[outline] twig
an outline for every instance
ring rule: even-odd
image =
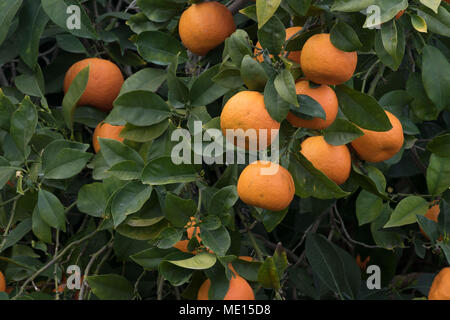
[[[12,299],[13,300],[17,299],[17,297],[21,296],[27,285],[48,268],[54,264],[56,262],[72,247],[78,245],[94,236],[99,230],[100,229],[96,229],[95,231],[84,237],[67,245],[61,252],[45,265],[37,271],[30,277],[24,282],[19,291]]]
[[[237,13],[240,9],[244,7],[244,5],[245,5],[251,1],[249,0],[235,0],[228,8],[231,12],[233,14]]]
[[[384,64],[381,64],[377,73],[373,81],[372,82],[368,92],[368,96],[369,95],[373,96],[374,93],[378,83],[382,78],[386,67]]]

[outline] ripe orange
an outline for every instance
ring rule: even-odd
[[[181,251],[188,253],[196,254],[197,253],[196,250],[195,250],[191,252],[188,250],[188,246],[189,240],[180,240],[172,247],[176,248]]]
[[[78,102],[78,105],[89,105],[104,111],[110,111],[113,107],[113,102],[117,97],[120,91],[124,81],[124,79],[120,69],[113,63],[107,60],[96,58],[89,58],[80,61],[72,65],[66,73],[64,81],[64,91],[66,94],[73,80],[80,71],[89,65],[90,67],[88,83],[84,92],[81,98]]]
[[[338,100],[334,91],[327,85],[321,85],[315,88],[311,87],[309,81],[305,80],[301,80],[296,83],[296,93],[298,94],[307,95],[317,101],[323,108],[326,114],[326,119],[316,118],[308,120],[300,118],[291,113],[288,114],[287,119],[293,126],[319,130],[320,129],[324,129],[330,126],[336,118],[338,111]]]
[[[229,283],[229,288],[223,300],[255,300],[255,298],[253,290],[246,280],[238,275],[234,271]],[[198,292],[197,300],[209,300],[208,294],[211,282],[208,278],[201,286]]]
[[[2,272],[0,270],[0,292],[4,292],[6,289],[6,283],[5,278]]]
[[[349,177],[351,169],[351,157],[350,152],[346,145],[334,146],[327,143],[323,136],[314,136],[306,139],[301,143],[301,148],[300,152],[312,163],[315,168],[319,170],[338,185],[345,183]]]
[[[296,63],[300,64],[300,61],[301,51],[291,51],[288,56],[287,58],[295,62]],[[286,29],[286,41],[290,38],[296,33],[302,29],[303,28],[298,26],[296,27],[291,27]],[[256,45],[256,47],[254,51],[255,55],[262,49],[260,42],[258,41]],[[264,58],[262,54],[256,55],[256,59],[260,62],[264,62]]]
[[[428,300],[450,300],[450,266],[442,269],[434,279],[428,294]]]
[[[402,126],[399,120],[394,115],[387,111],[385,111],[393,128],[388,131],[378,132],[360,128],[365,134],[351,142],[352,147],[354,148],[360,159],[370,162],[381,162],[389,159],[399,152],[403,145],[404,139]]]
[[[241,91],[229,99],[223,109],[220,118],[221,129],[224,135],[227,135],[227,129],[232,129],[234,130],[241,129],[245,132],[234,131],[236,136],[232,137],[226,137],[235,144],[244,147],[239,141],[245,142],[245,148],[253,150],[259,149],[259,143],[269,146],[276,136],[272,136],[271,129],[279,130],[281,124],[271,118],[265,106],[264,97],[260,92],[254,91]],[[254,133],[254,136],[244,136],[247,130]],[[259,138],[266,139],[266,143]],[[267,131],[259,131],[264,128]]]
[[[242,172],[238,180],[237,187],[238,194],[241,200],[247,204],[272,211],[279,211],[287,208],[294,197],[295,191],[294,181],[288,170],[277,164],[267,161],[255,161],[246,167]]]
[[[357,64],[357,52],[344,52],[334,46],[331,41],[329,34],[316,34],[307,40],[302,49],[301,58],[301,67],[304,74],[309,80],[319,84],[337,85],[345,82],[352,78]]]
[[[224,4],[214,1],[194,4],[182,13],[179,23],[179,35],[185,47],[195,54],[202,56],[206,55],[209,51],[217,47],[237,29],[231,13]]]
[[[104,122],[100,122],[97,126],[94,131],[93,136],[93,146],[96,153],[100,150],[100,144],[98,140],[98,137],[102,138],[115,139],[113,140],[123,141],[124,139],[120,137],[119,136],[121,131],[123,130],[124,126],[114,126]]]
[[[440,212],[440,207],[438,202],[431,207],[429,208],[424,216],[430,220],[431,220],[437,223]],[[429,240],[429,238],[428,236],[421,227],[419,227],[421,232],[424,236],[426,238]],[[441,238],[439,240],[443,238],[441,236]]]

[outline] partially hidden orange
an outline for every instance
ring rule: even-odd
[[[297,26],[295,27],[291,27],[286,29],[286,41],[289,39],[302,29],[302,27]],[[289,59],[296,63],[300,64],[300,60],[301,52],[300,50],[298,51],[291,51],[287,57]],[[259,62],[263,62],[264,58],[262,54],[257,55],[258,53],[262,48],[260,42],[258,41],[255,47],[256,47],[254,51],[256,58]]]
[[[349,150],[346,145],[335,146],[327,143],[323,136],[313,136],[305,139],[301,144],[301,152],[303,156],[311,162],[313,166],[324,174],[338,185],[345,183],[350,176],[351,166],[351,155]]]
[[[312,87],[309,81],[305,80],[300,80],[295,85],[297,95],[306,95],[317,101],[323,109],[326,115],[325,119],[318,118],[308,119],[303,119],[290,112],[287,117],[287,119],[293,126],[319,130],[329,127],[335,120],[338,113],[338,100],[334,90],[327,85],[321,85],[317,87]],[[301,107],[300,105],[299,111],[301,111]]]
[[[121,132],[124,128],[124,126],[116,126],[109,124],[105,122],[100,122],[97,126],[94,131],[93,136],[93,146],[96,153],[98,153],[100,149],[100,144],[98,140],[98,138],[102,138],[113,139],[119,141],[123,141],[124,139],[119,136]]]
[[[124,79],[121,71],[116,64],[108,60],[97,58],[89,58],[80,61],[72,65],[66,73],[64,81],[64,91],[66,94],[73,81],[80,71],[89,66],[89,76],[87,85],[84,92],[77,105],[88,105],[99,109],[106,112],[111,110],[113,107],[113,102],[117,97],[124,82]]]
[[[229,287],[223,299],[224,300],[255,300],[255,298],[253,290],[249,284],[245,279],[233,272],[233,275],[229,282]],[[211,282],[208,278],[201,286],[198,292],[197,300],[209,300],[208,294],[211,284]]]
[[[345,52],[335,47],[330,40],[330,34],[315,34],[307,40],[302,48],[301,59],[301,68],[307,79],[316,83],[321,84],[336,85],[341,84],[351,79],[355,71],[357,63],[357,52]]]
[[[379,132],[360,128],[364,133],[364,135],[359,137],[351,142],[351,144],[360,159],[370,162],[381,162],[389,159],[396,155],[403,146],[404,138],[402,125],[398,118],[388,111],[385,111],[390,121],[392,128],[388,131]]]
[[[6,281],[4,276],[2,272],[0,270],[0,292],[4,292],[6,289]]]
[[[434,279],[430,288],[428,295],[428,300],[450,300],[450,266],[442,269]]]

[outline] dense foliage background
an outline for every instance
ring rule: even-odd
[[[212,298],[222,298],[227,290],[228,263],[232,261],[236,271],[250,282],[258,299],[408,299],[425,297],[435,273],[450,263],[450,67],[449,63],[450,5],[441,0],[324,0],[221,1],[232,10],[238,30],[223,44],[201,58],[185,50],[179,38],[177,25],[188,0],[1,0],[0,9],[0,268],[7,280],[7,293],[0,293],[1,299],[195,299],[199,286],[208,276],[213,286]],[[276,94],[290,96],[294,79],[302,75],[300,67],[276,55],[283,49],[298,50],[312,34],[330,32],[334,45],[345,51],[358,51],[358,67],[352,80],[335,88],[341,104],[337,123],[322,132],[295,130],[284,120],[281,126],[281,164],[293,174],[297,194],[289,209],[274,213],[245,205],[238,198],[235,184],[244,165],[174,165],[170,160],[170,134],[177,126],[193,130],[193,120],[202,120],[205,128],[220,128],[218,117],[226,100],[244,87],[263,92],[268,79],[280,78]],[[386,162],[371,164],[354,159],[350,180],[340,187],[305,162],[290,156],[307,134],[324,134],[328,143],[347,144],[361,134],[354,124],[363,128],[372,125],[381,107],[394,113],[402,122],[406,140],[401,152]],[[116,62],[127,79],[112,112],[108,114],[88,106],[74,107],[86,84],[88,73],[81,74],[64,98],[62,86],[65,73],[72,64],[87,57],[101,57]],[[186,236],[184,226],[193,215],[201,218],[200,231],[202,242],[215,254],[190,255],[171,247]],[[103,139],[101,152],[95,155],[91,146],[93,129],[101,121],[125,125],[124,143]],[[77,264],[86,280],[81,290],[65,289],[66,267]],[[366,285],[366,265],[380,266],[382,289],[370,291]],[[367,28],[365,10],[372,3],[381,6],[381,28]],[[67,29],[67,7],[72,4],[81,6],[81,29]],[[441,212],[437,223],[423,217],[432,202],[438,200]],[[289,25],[305,26],[303,31],[286,43],[281,35]],[[258,39],[265,49],[263,64],[251,59]],[[254,256],[255,262],[233,261],[238,254]],[[272,116],[282,106],[270,105]],[[428,234],[429,240],[420,232],[419,226]]]

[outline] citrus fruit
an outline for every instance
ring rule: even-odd
[[[338,100],[334,91],[327,85],[321,85],[317,87],[311,87],[309,81],[305,80],[300,80],[295,85],[297,95],[306,95],[317,101],[322,107],[326,115],[326,119],[316,118],[307,120],[299,117],[290,112],[287,117],[287,119],[293,126],[319,130],[320,129],[324,129],[330,126],[336,118],[338,111]],[[300,105],[299,111],[301,111],[301,107]]]
[[[182,13],[179,23],[179,35],[185,47],[195,54],[202,56],[206,55],[209,51],[217,47],[237,29],[231,13],[223,4],[215,1],[193,4]]]
[[[302,48],[301,59],[301,68],[307,79],[316,83],[320,84],[337,85],[345,82],[352,78],[357,64],[357,52],[345,52],[335,47],[330,40],[330,35],[324,33],[314,35],[307,40]]]
[[[229,282],[229,286],[228,290],[223,299],[224,300],[255,300],[253,289],[251,287],[245,279],[233,272],[233,275]],[[209,289],[211,285],[211,282],[208,278],[201,286],[198,292],[197,300],[209,300],[208,293]]]
[[[428,294],[428,300],[450,300],[450,266],[442,269],[434,279]]]
[[[114,126],[104,122],[100,122],[97,126],[94,131],[93,136],[93,146],[96,153],[100,150],[100,144],[98,140],[98,138],[104,138],[113,139],[119,141],[123,141],[124,139],[120,137],[119,136],[121,131],[123,130],[124,126]]]
[[[392,128],[388,131],[380,132],[368,130],[360,128],[364,133],[364,135],[359,137],[351,142],[351,144],[360,159],[370,162],[381,162],[390,159],[399,152],[402,147],[404,141],[403,130],[401,123],[392,113],[385,111],[390,121]]]
[[[284,209],[289,206],[294,197],[295,191],[294,181],[288,170],[277,164],[267,161],[255,161],[246,167],[242,172],[238,180],[237,187],[238,195],[243,202],[250,205],[272,211],[279,211]]]
[[[89,58],[80,61],[72,65],[66,73],[64,81],[64,91],[66,94],[74,79],[80,71],[89,65],[89,76],[87,85],[83,94],[77,104],[78,105],[89,105],[104,111],[110,111],[113,107],[113,102],[117,97],[120,91],[124,81],[124,79],[120,69],[112,62],[104,59],[96,58]]]
[[[296,63],[300,64],[300,61],[301,51],[291,51],[287,57],[289,59]],[[303,29],[301,28],[303,27],[296,26],[298,27],[291,27],[286,29],[286,41],[291,38],[294,34]],[[258,41],[255,47],[256,47],[254,51],[256,58],[259,62],[263,62],[264,58],[262,54],[257,55],[258,53],[262,48],[260,42]]]
[[[0,270],[0,292],[4,292],[6,288],[6,283],[5,278],[2,272]]]
[[[187,253],[191,253],[196,254],[197,252],[195,250],[191,252],[188,249],[189,240],[181,240],[174,244],[173,247],[178,249],[179,250]]]
[[[424,216],[430,220],[431,220],[437,223],[440,212],[440,208],[439,203],[436,203],[429,208]],[[421,227],[419,227],[421,232],[428,240],[430,239],[428,236]],[[442,239],[442,236],[439,238]]]
[[[349,149],[345,145],[335,146],[327,143],[323,136],[314,136],[306,138],[301,144],[301,149],[300,151],[304,157],[308,159],[313,165],[313,166],[324,174],[338,185],[345,183],[349,177],[351,169],[351,157]]]
[[[252,150],[259,149],[263,149],[271,144],[276,135],[272,135],[271,129],[279,130],[281,124],[271,118],[265,106],[264,97],[260,92],[254,91],[241,91],[230,98],[225,105],[220,116],[220,123],[222,131],[228,140],[243,148]],[[231,129],[234,135],[227,134],[227,129]],[[247,131],[248,135],[244,135]],[[258,146],[261,142],[262,146]]]

